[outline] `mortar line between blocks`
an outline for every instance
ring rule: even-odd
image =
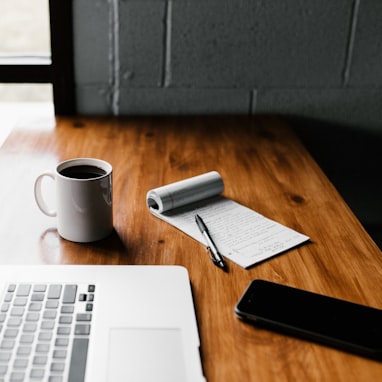
[[[163,57],[162,70],[161,87],[169,87],[171,83],[171,43],[172,21],[172,0],[169,0],[165,2],[164,19],[163,46]]]
[[[353,55],[355,41],[357,25],[360,5],[360,0],[354,0],[352,10],[350,29],[349,33],[348,42],[346,50],[346,54],[343,75],[343,86],[347,86],[349,82]]]

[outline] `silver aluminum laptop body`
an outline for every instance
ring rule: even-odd
[[[200,344],[188,273],[184,267],[172,266],[42,265],[18,266],[0,266],[0,308],[0,372],[8,378],[9,374],[4,374],[4,369],[20,366],[14,373],[25,374],[25,380],[30,380],[31,375],[44,377],[35,380],[47,381],[51,373],[65,381],[83,380],[89,382],[151,381],[182,382],[204,381],[199,352]],[[45,363],[52,370],[44,373],[39,362]],[[34,355],[28,362],[22,357],[29,351]],[[58,324],[50,333],[46,328],[54,323]],[[3,359],[11,358],[8,366],[1,363]],[[74,339],[64,340],[68,331]],[[71,307],[71,299],[76,299],[75,308]],[[36,329],[33,333],[23,331],[28,329]],[[40,351],[37,356],[33,353],[36,349]],[[57,314],[52,311],[55,303]],[[45,323],[36,322],[38,317]],[[62,366],[65,359],[69,365]],[[33,321],[24,323],[27,318]],[[63,300],[55,302],[58,297]],[[19,344],[20,338],[24,343]],[[9,328],[8,323],[14,325]]]

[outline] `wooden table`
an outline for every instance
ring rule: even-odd
[[[377,307],[382,308],[382,257],[380,251],[290,128],[281,119],[269,117],[246,118],[242,117],[123,118],[57,117],[55,126],[43,119],[24,123],[13,130],[0,151],[0,172],[1,176],[0,263],[61,264],[75,263],[98,264],[179,264],[188,269],[192,287],[201,340],[201,354],[206,379],[211,382],[254,381],[294,381],[361,380],[374,381],[382,379],[382,364],[322,346],[256,328],[240,321],[234,314],[234,306],[251,279],[261,278]],[[225,183],[225,195],[270,218],[310,236],[312,241],[246,270],[230,262],[228,274],[213,266],[203,246],[171,226],[150,214],[145,204],[145,194],[150,189],[212,170],[220,171]],[[34,178],[45,169],[52,169],[58,161],[78,156],[103,158],[114,166],[114,233],[109,238],[97,243],[84,245],[72,243],[58,238],[55,219],[43,215],[35,204],[33,194]]]

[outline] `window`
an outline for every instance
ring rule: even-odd
[[[0,45],[0,83],[15,84],[53,84],[53,98],[56,114],[73,114],[75,110],[74,85],[72,26],[72,2],[68,0],[0,0],[0,6],[5,8],[0,10],[0,22],[2,26],[6,26],[8,35],[2,37]],[[33,50],[28,52],[29,48],[23,45],[18,38],[24,33],[28,33],[29,29],[23,27],[30,25],[34,28],[47,28],[39,34],[43,36],[42,41],[33,41]],[[33,23],[33,10],[23,16],[21,10],[23,5],[30,8],[31,3],[39,8],[40,12],[45,10],[40,6],[45,4],[47,15],[47,24]],[[7,16],[11,12],[19,12],[21,16],[28,18],[24,24],[22,19],[18,23],[11,19],[7,21]],[[24,36],[24,40],[28,40],[28,35]]]

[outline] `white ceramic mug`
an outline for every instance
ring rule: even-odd
[[[52,217],[57,217],[57,229],[61,237],[70,241],[83,243],[95,241],[102,239],[109,235],[113,231],[112,197],[112,167],[109,163],[102,160],[91,158],[75,158],[58,163],[54,172],[47,171],[38,176],[35,182],[34,191],[35,199],[40,210],[45,214]],[[57,209],[50,209],[42,196],[42,181],[44,177],[50,177],[55,181]]]

